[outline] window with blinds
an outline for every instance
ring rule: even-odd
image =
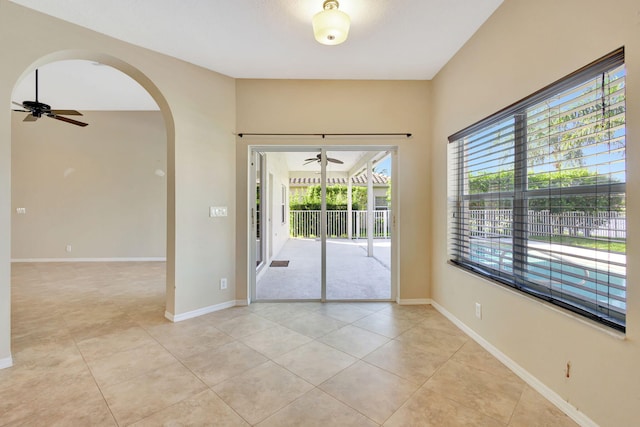
[[[625,83],[624,52],[621,48],[505,109],[449,137],[449,253],[451,261],[457,265],[620,330],[625,330],[626,295],[625,122]]]

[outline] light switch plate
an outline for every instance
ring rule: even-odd
[[[217,207],[211,206],[209,210],[209,216],[212,217],[226,217],[227,215],[227,207]]]

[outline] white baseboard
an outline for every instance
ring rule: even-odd
[[[432,303],[432,299],[398,299],[397,302],[400,305],[427,305]]]
[[[236,300],[235,302],[235,306],[240,306],[238,307],[247,306],[249,305],[249,303],[246,299],[244,300]]]
[[[8,368],[13,366],[13,361],[11,356],[1,359],[0,360],[0,369],[3,369]]]
[[[166,262],[166,257],[123,257],[121,258],[21,258],[11,259],[11,263],[38,263],[61,262]]]
[[[178,322],[189,319],[197,317],[217,311],[228,308],[233,307],[237,305],[235,300],[230,301],[214,305],[175,315],[165,311],[165,318],[173,322]]]
[[[433,307],[451,321],[459,328],[490,353],[505,365],[519,377],[553,404],[582,427],[599,427],[596,423],[572,405],[526,370],[457,318],[451,313],[434,301],[430,301]]]

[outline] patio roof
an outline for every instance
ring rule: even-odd
[[[289,182],[291,186],[300,186],[319,185],[321,182],[320,176],[314,177],[298,177],[290,178]],[[373,173],[372,176],[373,185],[384,186],[389,185],[389,177],[381,174]],[[327,184],[332,185],[347,185],[348,182],[346,177],[327,177]],[[362,174],[351,178],[351,180],[353,185],[367,185],[367,174]]]

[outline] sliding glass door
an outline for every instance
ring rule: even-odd
[[[391,249],[392,228],[391,195],[391,161],[390,150],[320,148],[313,151],[300,147],[275,149],[271,147],[253,148],[251,177],[256,180],[250,200],[255,201],[251,209],[252,236],[255,243],[254,264],[256,268],[252,291],[252,300],[269,301],[314,300],[392,300]]]

